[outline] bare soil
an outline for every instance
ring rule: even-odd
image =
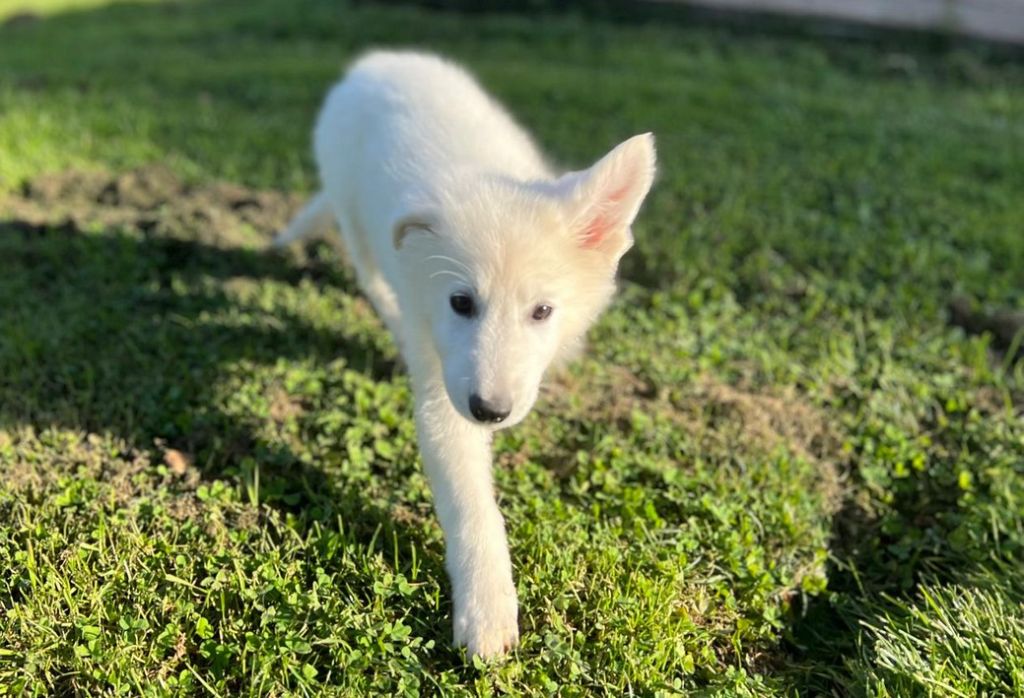
[[[148,234],[161,234],[218,246],[236,246],[251,243],[255,232],[258,239],[268,239],[286,224],[301,203],[300,196],[272,191],[256,190],[228,182],[218,182],[197,186],[188,185],[162,165],[151,165],[117,175],[102,172],[70,171],[41,176],[24,185],[19,193],[0,195],[0,223],[30,229],[59,229],[82,230],[97,227],[139,230]]]

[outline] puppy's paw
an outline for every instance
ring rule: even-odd
[[[514,584],[509,583],[477,588],[455,600],[454,635],[454,646],[465,646],[470,655],[487,659],[499,656],[514,648],[518,642],[518,610],[517,599]]]

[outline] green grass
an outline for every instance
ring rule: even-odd
[[[1,694],[514,695],[1024,695],[1024,365],[1006,348],[948,325],[946,305],[958,293],[991,307],[1024,306],[1024,63],[979,47],[835,41],[685,21],[617,25],[582,17],[474,16],[319,1],[84,3],[0,1],[0,21],[28,6],[41,14],[0,27],[0,219],[0,682]],[[80,201],[51,199],[45,225],[29,224],[21,194],[44,173],[75,169],[119,173],[158,162],[203,194],[219,179],[266,191],[307,192],[314,186],[308,131],[324,90],[354,53],[381,44],[427,46],[466,62],[562,163],[581,167],[630,134],[650,130],[658,136],[660,177],[636,230],[619,300],[593,331],[588,356],[555,379],[531,418],[498,440],[497,486],[508,526],[521,605],[522,645],[505,663],[474,664],[450,648],[450,611],[441,537],[417,460],[408,386],[391,343],[335,251],[325,245],[287,257],[263,252],[272,225],[225,209],[205,218],[181,207],[182,192],[135,215],[81,220]]]

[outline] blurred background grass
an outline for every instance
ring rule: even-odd
[[[227,3],[87,4],[38,22],[19,22],[5,30],[4,128],[0,132],[0,175],[8,188],[41,171],[95,163],[121,168],[155,160],[168,161],[190,178],[216,176],[259,186],[312,187],[307,128],[326,88],[352,53],[372,45],[410,45],[437,49],[468,63],[532,130],[556,160],[578,167],[631,131],[653,130],[663,153],[660,186],[650,204],[649,225],[627,272],[654,283],[696,271],[722,274],[721,256],[754,265],[778,252],[793,275],[819,272],[855,282],[855,292],[880,292],[915,311],[921,303],[934,313],[950,291],[963,290],[1003,302],[1014,302],[1023,261],[1019,233],[1024,227],[1018,196],[1024,188],[1019,64],[978,49],[929,50],[927,40],[901,46],[829,41],[687,22],[615,23],[568,13],[534,20],[522,15],[463,15],[419,9],[304,3],[237,6]],[[51,12],[67,6],[42,3]]]

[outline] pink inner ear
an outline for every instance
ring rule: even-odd
[[[612,192],[598,208],[598,213],[584,228],[581,235],[582,247],[586,249],[591,249],[599,246],[616,225],[620,216],[617,209],[631,187],[627,184]]]
[[[584,230],[581,237],[583,248],[590,249],[599,246],[607,234],[611,227],[607,222],[605,216],[600,215],[593,219]]]

